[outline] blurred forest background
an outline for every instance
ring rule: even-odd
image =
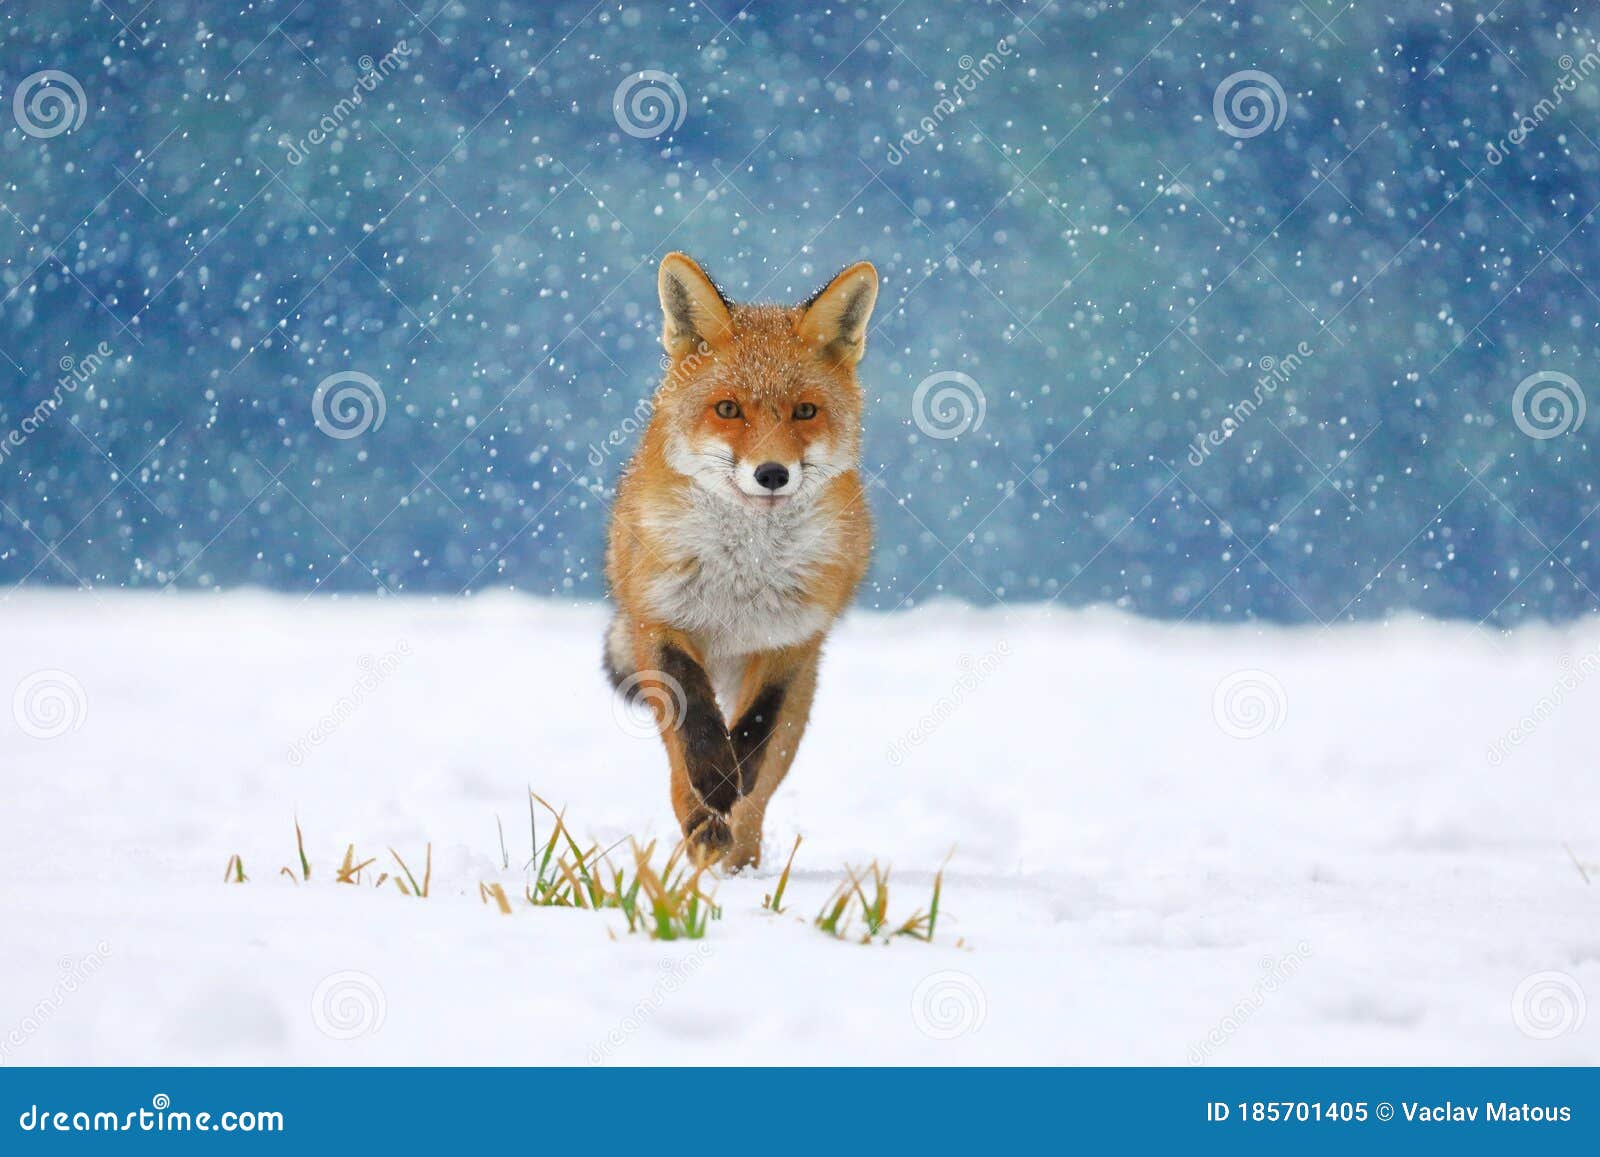
[[[0,23],[0,583],[448,594],[509,587],[538,594],[599,596],[605,512],[639,408],[659,377],[654,266],[672,248],[695,254],[734,297],[797,302],[848,262],[871,258],[884,280],[863,376],[870,394],[865,455],[880,543],[861,604],[888,610],[936,599],[1112,603],[1152,617],[1323,622],[1411,611],[1509,624],[1592,613],[1600,580],[1594,542],[1597,323],[1600,91],[1586,4],[984,2],[878,4],[493,2],[9,3]]]

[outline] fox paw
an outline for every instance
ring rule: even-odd
[[[688,853],[692,863],[698,868],[707,868],[717,863],[726,855],[732,843],[732,831],[726,818],[708,810],[702,810],[692,817],[684,829]]]
[[[753,849],[748,845],[736,845],[728,851],[721,863],[722,870],[729,874],[735,874],[748,869],[756,869],[760,867],[761,859],[759,845]]]

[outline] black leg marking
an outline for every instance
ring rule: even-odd
[[[725,816],[739,797],[739,768],[729,736],[708,677],[702,667],[678,647],[669,644],[661,650],[662,673],[682,687],[685,699],[685,708],[678,727],[684,749],[690,783],[708,808]]]
[[[765,749],[775,729],[786,696],[787,686],[779,683],[766,686],[731,730],[731,737],[741,776],[741,794],[749,794],[755,787]]]

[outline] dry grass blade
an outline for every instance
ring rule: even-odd
[[[241,857],[236,852],[230,858],[225,868],[224,882],[245,883],[248,878],[245,873]]]
[[[480,882],[480,897],[486,905],[492,898],[502,914],[507,916],[512,915],[512,907],[501,883],[485,884]]]
[[[953,847],[935,876],[929,910],[925,918],[925,924],[921,917],[913,917],[895,933],[931,942],[934,936],[941,902],[943,872],[956,851]]]
[[[551,872],[551,864],[565,830],[564,811],[559,812],[529,788],[530,834],[532,845],[532,854],[529,865],[533,872],[533,879],[526,891],[530,903],[540,906],[574,907],[574,900],[568,887],[563,887],[561,867],[558,860],[555,870]],[[537,833],[535,801],[554,816],[555,827],[541,854]]]
[[[298,853],[303,879],[309,881],[311,874],[311,867],[305,852],[302,832],[296,816],[294,822]]]
[[[821,931],[837,938],[842,938],[849,921],[849,910],[852,897],[850,889],[850,882],[850,878],[840,883],[824,904],[813,923]]]
[[[567,895],[571,898],[573,906],[580,908],[593,907],[593,895],[588,885],[586,875],[582,874],[582,864],[581,857],[576,868],[563,857],[557,865],[562,877],[567,885]]]
[[[869,866],[874,890],[870,898],[866,893],[863,879],[855,878],[855,893],[861,904],[868,938],[878,935],[886,924],[889,899],[888,872],[880,868],[876,860]]]
[[[1586,885],[1591,884],[1591,879],[1584,865],[1578,858],[1569,845],[1564,843],[1563,846]]]
[[[403,894],[415,896],[419,898],[427,898],[431,881],[431,841],[427,846],[427,861],[423,883],[419,886],[406,863],[392,847],[387,848],[400,867],[410,885],[409,891],[403,882],[396,877],[396,882]]]
[[[763,907],[777,914],[783,914],[782,902],[787,887],[794,861],[803,837],[798,834],[789,858],[773,893],[764,898]]]

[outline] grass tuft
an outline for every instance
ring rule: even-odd
[[[531,906],[621,911],[631,933],[643,931],[655,940],[702,939],[710,920],[721,917],[721,910],[700,886],[704,872],[689,867],[681,842],[660,870],[653,868],[654,841],[643,848],[630,839],[634,870],[616,866],[609,857],[618,845],[602,850],[597,842],[582,848],[573,836],[563,810],[558,810],[530,789],[530,830],[532,843],[525,897]],[[553,824],[548,840],[539,844],[536,804],[550,814]]]
[[[375,862],[375,857],[356,863],[353,844],[349,844],[342,863],[336,872],[336,882],[343,884],[359,884],[361,871]]]
[[[659,940],[702,939],[712,920],[721,919],[722,909],[703,886],[707,872],[690,864],[683,841],[678,842],[659,869],[654,865],[656,843],[641,846],[629,839],[633,863],[619,866],[610,858],[624,840],[603,849],[598,843],[580,845],[566,821],[565,814],[529,790],[531,851],[524,894],[530,906],[621,912],[631,933],[642,933]],[[400,874],[378,872],[371,884],[378,889],[391,881],[403,896],[427,899],[431,893],[432,843],[426,845],[423,879],[419,882],[406,860],[391,846],[386,847]],[[350,842],[335,873],[334,883],[359,885],[378,858],[361,858]],[[284,866],[279,872],[297,885],[312,879],[312,866],[305,849],[303,831],[296,816],[294,823],[299,870]],[[514,908],[503,883],[479,882],[479,899],[509,916]],[[225,865],[224,881],[239,883],[247,881],[241,856],[234,854]],[[779,912],[795,855],[793,851],[768,906]],[[541,807],[552,818],[548,838],[541,843],[538,832]],[[503,827],[496,816],[503,869],[510,868]]]
[[[918,910],[897,924],[890,918],[890,870],[874,860],[865,870],[846,865],[844,879],[828,897],[812,924],[822,932],[837,939],[855,938],[854,926],[858,920],[863,930],[859,937],[859,943],[868,944],[880,939],[886,944],[898,935],[930,943],[935,935],[942,892],[943,864],[935,876],[931,900],[927,911]]]
[[[687,845],[681,840],[668,857],[662,870],[658,873],[652,866],[654,842],[641,849],[636,843],[631,843],[635,859],[635,887],[643,889],[648,905],[637,909],[637,923],[654,939],[668,941],[682,939],[698,940],[704,938],[710,920],[722,918],[721,908],[699,887],[706,869],[692,866],[685,855]],[[635,913],[629,913],[630,932],[635,930]]]

